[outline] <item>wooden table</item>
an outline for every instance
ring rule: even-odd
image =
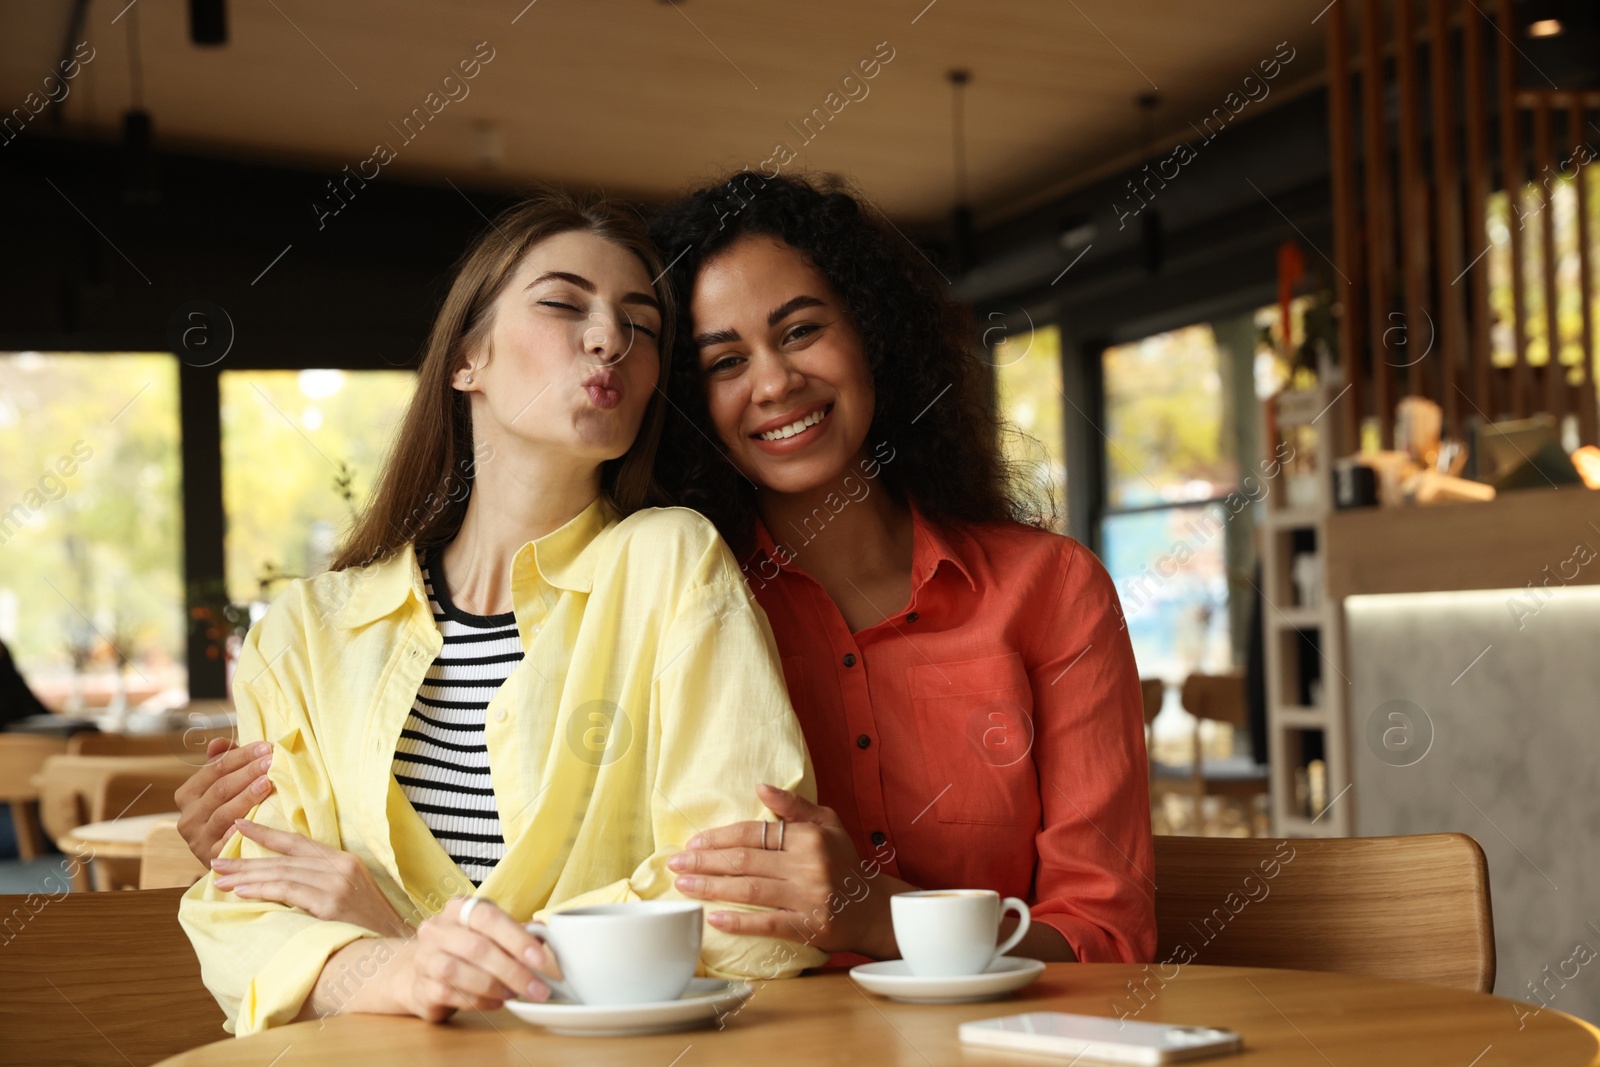
[[[92,861],[93,887],[97,892],[119,887],[125,884],[135,888],[139,884],[138,865],[142,858],[145,840],[152,828],[160,824],[176,824],[180,813],[171,812],[124,817],[75,827],[57,840],[58,847],[85,862]],[[105,861],[125,861],[123,875],[119,880],[108,867]]]
[[[1558,1067],[1600,1066],[1600,1030],[1551,1008],[1532,1016],[1533,1006],[1447,988],[1327,973],[1205,966],[1174,967],[1055,964],[1038,981],[1010,998],[972,1005],[924,1006],[897,1003],[862,992],[841,972],[763,984],[725,1028],[642,1037],[600,1039],[559,1037],[522,1023],[507,1012],[463,1014],[438,1027],[410,1018],[343,1016],[292,1025],[241,1039],[216,1042],[162,1062],[170,1067],[286,1067],[314,1063],[545,1065],[603,1063],[647,1067],[736,1065],[895,1064],[910,1067],[1050,1064],[1049,1058],[960,1046],[958,1023],[1029,1011],[1052,1010],[1116,1017],[1120,1005],[1130,1014],[1140,1008],[1133,987],[1146,991],[1139,1020],[1226,1027],[1242,1033],[1245,1053],[1212,1061],[1222,1065],[1305,1065],[1309,1067],[1414,1067],[1418,1064],[1491,1067],[1511,1063]]]

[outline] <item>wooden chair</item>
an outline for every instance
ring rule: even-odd
[[[166,806],[157,810],[176,810],[172,797],[177,785],[197,768],[191,762],[174,755],[130,756],[76,756],[61,754],[48,758],[36,776],[39,792],[41,821],[45,831],[52,839],[58,839],[76,826],[96,820],[94,807],[104,779],[113,774],[148,776],[142,780],[151,785],[150,795],[165,792]],[[104,818],[114,817],[117,813],[114,808]]]
[[[139,773],[111,773],[101,780],[89,808],[89,823],[131,819],[140,816],[173,813],[176,820],[175,792],[189,776],[189,770],[173,768],[169,770],[149,770]],[[93,862],[91,886],[97,891],[143,887],[142,850],[140,856],[112,856],[98,849]]]
[[[1181,691],[1182,706],[1194,717],[1193,760],[1188,767],[1152,763],[1152,799],[1158,801],[1163,795],[1174,794],[1192,798],[1194,830],[1204,832],[1204,798],[1211,796],[1244,800],[1248,804],[1251,824],[1255,822],[1254,798],[1268,793],[1269,777],[1267,768],[1246,757],[1207,760],[1202,753],[1201,724],[1205,721],[1223,723],[1237,729],[1248,726],[1248,712],[1242,675],[1215,675],[1193,674],[1186,679]]]
[[[18,733],[0,734],[0,801],[9,805],[21,860],[32,860],[41,853],[43,846],[39,808],[40,791],[34,780],[50,757],[66,753],[69,742],[64,738]]]
[[[176,887],[186,889],[206,873],[209,869],[195,857],[178,831],[177,822],[164,821],[152,827],[145,837],[139,873],[139,889],[150,889]]]
[[[1496,958],[1485,853],[1471,837],[1455,833],[1399,837],[1272,840],[1256,838],[1155,837],[1157,961],[1330,971],[1428,983],[1488,993],[1494,985]]]
[[[61,1065],[67,1067],[143,1067],[206,1043],[224,1039],[223,1013],[201,981],[198,959],[178,922],[179,889],[99,894],[68,894],[55,900],[47,896],[0,896],[0,915],[4,915],[4,966],[0,966],[0,1047],[5,1063]]]
[[[1150,727],[1161,710],[1164,700],[1166,685],[1161,679],[1141,679],[1140,683],[1143,708],[1144,720],[1146,727]]]
[[[213,737],[232,737],[232,727],[198,728],[149,734],[121,734],[89,731],[76,734],[69,740],[69,754],[91,756],[154,756],[173,755],[188,758],[197,764],[203,760],[207,744]]]

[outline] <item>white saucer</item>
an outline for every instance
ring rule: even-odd
[[[902,1002],[940,1004],[976,1002],[997,998],[1030,984],[1045,970],[1045,964],[1038,960],[1006,956],[999,958],[982,974],[946,977],[921,977],[913,975],[905,960],[882,961],[856,966],[849,971],[851,979],[867,990]]]
[[[524,1021],[544,1027],[553,1033],[571,1036],[623,1036],[662,1033],[706,1025],[750,997],[754,991],[749,983],[713,979],[695,978],[679,1000],[627,1005],[591,1005],[575,1004],[557,995],[545,1002],[510,1000],[504,1006]]]

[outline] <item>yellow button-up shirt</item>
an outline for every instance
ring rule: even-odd
[[[736,821],[771,817],[756,801],[755,785],[766,781],[815,797],[809,758],[781,676],[771,631],[728,550],[702,515],[685,509],[650,509],[621,519],[599,499],[566,525],[518,550],[511,571],[514,612],[526,654],[487,708],[486,744],[507,853],[478,891],[521,921],[577,905],[679,896],[664,860],[697,832]],[[272,793],[250,816],[264,825],[299,833],[358,856],[399,913],[417,924],[473,887],[413,809],[391,773],[397,742],[428,667],[443,647],[414,552],[408,547],[385,562],[293,582],[246,638],[233,685],[241,745],[263,739],[273,742]],[[211,874],[185,894],[179,916],[199,955],[204,981],[228,1014],[227,1028],[241,1035],[294,1020],[330,955],[371,930],[217,889]],[[824,962],[824,952],[773,940],[729,935],[707,925],[703,930],[702,973],[723,977],[783,977]],[[223,850],[226,857],[265,855],[265,850],[235,834]]]

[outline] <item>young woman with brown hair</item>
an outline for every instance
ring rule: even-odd
[[[805,750],[779,674],[770,630],[712,524],[687,509],[651,510],[653,459],[663,415],[656,384],[670,369],[674,300],[653,282],[663,268],[636,219],[605,204],[551,193],[506,212],[464,257],[428,341],[415,395],[371,504],[329,573],[292,583],[247,637],[234,680],[241,743],[272,788],[246,793],[254,812],[183,901],[180,917],[201,958],[203,976],[239,1034],[317,1014],[366,1010],[441,1019],[457,1009],[494,1008],[513,996],[544,998],[542,947],[520,924],[553,907],[678,895],[665,859],[701,827],[759,815],[755,784],[776,779],[805,794],[813,791]],[[796,972],[822,955],[767,962],[772,945],[707,928],[701,955],[706,972],[730,977]]]

